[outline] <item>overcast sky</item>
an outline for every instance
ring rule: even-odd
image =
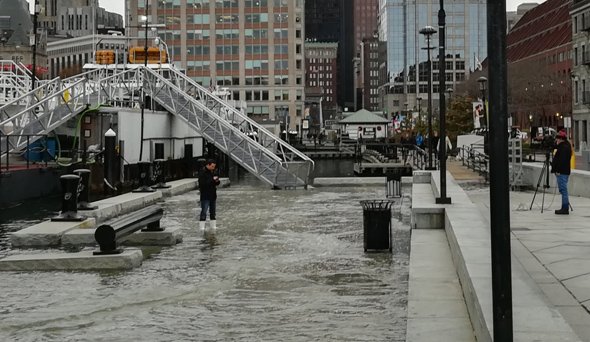
[[[100,6],[111,12],[119,13],[124,16],[124,10],[125,0],[99,0]],[[528,0],[530,1],[522,0],[507,0],[507,11],[515,11],[517,6],[522,3],[529,2],[536,2],[540,3],[545,1],[539,0]],[[29,3],[34,3],[34,1],[29,1]]]

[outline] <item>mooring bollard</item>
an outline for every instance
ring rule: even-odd
[[[165,178],[167,169],[166,166],[166,160],[164,159],[158,159],[154,160],[154,174],[157,184],[152,188],[161,189],[170,188],[171,186],[166,184]]]
[[[160,226],[160,220],[163,215],[163,209],[159,206],[154,205],[114,219],[106,223],[100,225],[95,231],[95,239],[101,249],[92,253],[95,255],[114,254],[118,254],[122,252],[118,247],[120,241],[139,230],[145,231],[156,232],[165,231]]]
[[[133,192],[137,193],[138,192],[156,192],[153,188],[149,186],[150,178],[151,178],[149,173],[150,169],[150,163],[148,162],[138,162],[139,174],[139,188],[136,189],[131,192]]]
[[[77,210],[93,210],[98,208],[97,206],[93,206],[89,204],[89,193],[90,175],[91,171],[88,169],[77,169],[72,172],[80,177],[80,181],[78,189],[79,193],[78,198],[78,203]]]
[[[77,210],[78,192],[78,188],[80,181],[80,177],[76,175],[62,175],[60,179],[62,190],[62,209],[59,215],[51,219],[51,221],[82,221],[86,219],[86,217],[78,215]]]
[[[112,189],[109,185],[117,186],[114,178],[115,170],[117,166],[116,137],[117,139],[116,133],[110,128],[104,135],[104,147],[105,145],[104,154],[104,177],[107,184],[103,184],[104,189],[105,193],[111,191]]]

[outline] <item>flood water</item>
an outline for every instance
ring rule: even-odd
[[[398,200],[394,206],[394,238],[393,253],[364,253],[363,248],[362,213],[358,200],[384,198],[384,187],[324,187],[306,190],[274,191],[247,179],[239,183],[218,191],[218,230],[213,234],[199,232],[196,223],[198,193],[194,191],[165,200],[162,227],[180,227],[184,236],[183,243],[167,248],[144,248],[144,254],[149,256],[139,268],[130,271],[106,272],[2,272],[0,302],[0,341],[360,341],[405,341],[410,228],[400,222],[399,207],[409,207]],[[23,252],[7,250],[9,254]]]

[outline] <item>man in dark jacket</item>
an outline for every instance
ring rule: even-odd
[[[562,215],[569,215],[569,202],[567,186],[568,181],[571,170],[570,162],[572,154],[571,144],[567,140],[567,136],[565,131],[560,131],[556,137],[557,148],[551,164],[551,172],[555,173],[559,191],[562,197],[562,202],[561,209],[555,211],[555,214]]]
[[[207,211],[209,210],[211,230],[216,230],[216,198],[217,200],[216,188],[220,183],[218,176],[215,176],[216,162],[210,158],[199,174],[198,182],[200,193],[200,199],[201,209],[199,225],[201,230],[205,229]]]

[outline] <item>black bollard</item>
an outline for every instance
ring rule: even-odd
[[[138,162],[139,174],[139,188],[136,189],[131,192],[154,192],[155,190],[149,185],[150,179],[150,163],[148,162]]]
[[[104,192],[107,193],[113,189],[110,185],[117,187],[114,181],[115,168],[117,167],[116,138],[117,140],[116,133],[111,129],[109,129],[104,136],[105,147],[104,152],[104,175],[106,182],[103,182]]]
[[[93,210],[98,208],[97,206],[93,206],[89,204],[89,195],[90,175],[91,171],[88,169],[78,169],[73,171],[77,175],[80,177],[80,182],[78,190],[79,191],[78,200],[78,205],[77,210]]]
[[[60,179],[62,190],[62,209],[59,215],[51,219],[51,221],[82,221],[86,219],[86,217],[78,215],[77,210],[78,191],[78,187],[80,182],[80,177],[76,175],[62,175]]]
[[[170,188],[171,186],[166,184],[165,180],[167,171],[166,165],[166,160],[164,159],[157,159],[155,160],[154,161],[154,175],[157,183],[153,188],[157,189],[161,189]]]

